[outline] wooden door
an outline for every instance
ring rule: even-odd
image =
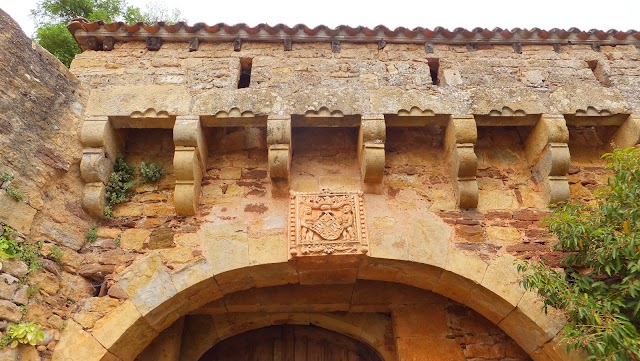
[[[272,326],[244,333],[220,342],[201,357],[199,361],[382,361],[374,350],[360,342],[344,335],[314,326],[283,325],[281,326]]]

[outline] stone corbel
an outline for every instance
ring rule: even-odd
[[[173,132],[173,137],[175,148],[174,159],[173,163],[176,180],[174,195],[174,206],[178,215],[189,216],[195,214],[199,204],[200,189],[203,175],[206,169],[207,159],[207,148],[206,139],[198,116],[177,116]]]
[[[457,206],[464,209],[472,208],[476,208],[478,204],[478,185],[476,176],[477,172],[477,157],[475,153],[474,147],[477,141],[477,129],[474,117],[470,115],[464,115],[460,116],[451,116],[448,123],[445,133],[445,147],[449,164],[450,174],[454,188]]]
[[[364,183],[381,183],[383,179],[385,160],[385,152],[386,126],[384,118],[382,117],[371,119],[362,119],[360,125],[358,143],[358,159]]]
[[[108,180],[113,170],[113,163],[118,154],[121,154],[124,147],[123,139],[113,127],[108,117],[92,117],[85,120],[82,127],[80,139],[82,144],[85,148],[83,154],[80,166],[81,176],[86,183],[83,193],[82,202],[83,208],[90,214],[97,216],[103,216],[104,208],[106,204],[105,193]]]
[[[617,147],[622,148],[626,148],[635,146],[640,144],[640,115],[631,114],[626,121],[623,122],[618,129],[611,138],[611,142]]]
[[[551,115],[543,114],[528,137],[525,144],[528,161],[532,169],[533,176],[542,187],[545,194],[546,201],[551,204],[570,199],[569,186],[567,178],[567,174],[570,164],[570,155],[568,146],[569,134],[565,118],[561,115]]]
[[[267,121],[268,164],[269,173],[273,183],[281,183],[288,184],[290,174],[291,156],[291,119],[289,115],[285,117],[269,117]]]

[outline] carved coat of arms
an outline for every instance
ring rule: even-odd
[[[291,193],[290,239],[290,256],[301,256],[331,254],[344,254],[367,253],[368,247],[365,230],[364,210],[361,192],[345,193]]]

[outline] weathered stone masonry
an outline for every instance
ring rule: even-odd
[[[48,293],[66,302],[30,301],[26,319],[38,320],[51,331],[63,329],[55,317],[39,315],[54,314],[65,323],[64,332],[39,353],[42,358],[58,360],[196,360],[220,342],[249,331],[273,325],[315,325],[359,340],[385,360],[570,360],[557,338],[565,318],[558,312],[542,313],[539,299],[519,288],[514,259],[544,257],[556,263],[561,256],[551,251],[553,240],[540,223],[550,203],[570,198],[587,200],[608,175],[599,158],[611,145],[632,146],[640,141],[638,50],[637,34],[625,32],[413,30],[247,26],[132,25],[77,22],[68,26],[85,51],[74,60],[71,70],[81,84],[69,86],[81,95],[82,120],[70,134],[74,148],[65,179],[74,186],[56,191],[86,224],[97,222],[98,241],[88,244],[60,232],[46,236],[45,242],[63,248],[61,280],[87,277],[98,283],[99,295],[47,288]],[[104,188],[118,153],[133,165],[150,160],[163,164],[167,174],[157,183],[137,186],[134,198],[113,208],[114,220],[100,220],[105,205]],[[36,225],[23,229],[26,239],[40,238]],[[53,269],[45,269],[37,278],[58,279]],[[36,213],[36,220],[55,211]]]

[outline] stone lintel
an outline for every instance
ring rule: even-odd
[[[543,189],[545,198],[548,203],[555,203],[569,199],[569,187],[567,178],[567,174],[570,164],[570,155],[568,146],[569,134],[564,116],[560,115],[551,115],[543,114],[525,142],[525,147],[528,160],[531,166],[534,177],[541,185]]]
[[[447,155],[451,177],[454,188],[457,205],[461,208],[476,208],[478,204],[478,186],[476,177],[477,169],[477,157],[474,150],[475,143],[477,142],[477,129],[474,117],[470,115],[462,115],[460,116],[451,116],[445,132],[445,148]]]
[[[370,118],[362,119],[359,130],[358,145],[358,158],[364,183],[381,183],[383,178],[385,162],[385,151],[386,127],[384,117],[382,116],[375,118]]]

